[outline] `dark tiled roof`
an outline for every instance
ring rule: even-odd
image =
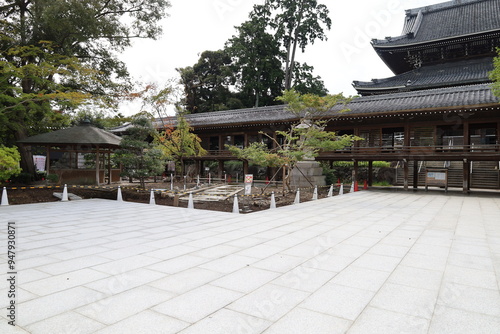
[[[474,85],[405,92],[355,98],[347,107],[349,111],[342,113],[342,116],[350,116],[400,112],[415,111],[430,109],[441,109],[456,108],[464,106],[491,105],[499,102],[497,98],[493,96],[489,84],[478,84]],[[268,107],[234,110],[188,115],[187,119],[191,126],[198,128],[210,128],[238,126],[249,124],[261,124],[294,121],[298,118],[285,110],[285,105]],[[338,106],[331,111],[331,116],[338,116],[342,106]]]
[[[295,115],[287,111],[283,105],[275,105],[275,106],[230,110],[186,115],[186,119],[192,127],[211,125],[232,124],[245,124],[267,122],[285,122],[297,119]]]
[[[53,145],[73,145],[75,144],[96,146],[97,145],[104,147],[119,147],[121,140],[121,138],[109,132],[90,125],[80,125],[69,128],[55,131],[33,136],[17,142],[26,144]]]
[[[420,90],[420,89],[480,83],[490,82],[488,73],[493,70],[493,58],[487,56],[486,58],[438,64],[423,67],[388,78],[382,79],[374,79],[369,82],[354,81],[353,86],[362,94],[370,94],[370,92],[384,91],[393,90],[397,91],[406,90]]]
[[[402,36],[394,37],[383,40],[372,40],[375,48],[402,46],[446,39],[462,36],[494,31],[500,31],[500,0],[455,0],[434,5],[407,10]]]
[[[472,106],[494,104],[500,102],[493,94],[491,90],[490,84],[477,84],[475,85],[441,88],[381,95],[360,97],[351,102],[347,107],[351,110],[344,115],[397,112],[414,111],[429,109],[449,109],[466,106]]]

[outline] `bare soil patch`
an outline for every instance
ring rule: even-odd
[[[260,195],[260,189],[256,188],[253,191],[254,196],[239,196],[239,208],[244,212],[253,212],[268,209],[270,205],[270,191],[276,191],[275,199],[277,207],[289,205],[293,204],[296,195],[295,191],[282,194],[281,189],[277,190],[276,188],[266,190],[266,194]],[[59,199],[53,196],[54,192],[63,192],[63,187],[53,188],[35,188],[22,186],[14,187],[10,185],[7,188],[9,204],[14,205],[59,201]],[[123,201],[149,204],[150,198],[150,189],[170,189],[170,183],[157,182],[159,183],[146,183],[146,190],[140,190],[137,183],[131,183],[121,184]],[[84,188],[68,186],[68,192],[86,199],[98,198],[103,199],[116,200],[117,196],[117,191],[116,186],[112,189],[104,187],[99,189],[91,188]],[[215,202],[195,202],[195,208],[199,209],[228,212],[232,212],[233,208],[233,198],[227,199]],[[159,205],[174,206],[174,201],[173,194],[159,193],[155,193],[155,203]],[[301,202],[312,200],[313,189],[301,190]],[[327,196],[328,188],[319,188],[319,198],[323,198]],[[187,201],[180,200],[178,207],[187,207]],[[177,184],[174,189],[183,189],[183,185]]]

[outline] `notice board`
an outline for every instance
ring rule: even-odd
[[[426,169],[426,174],[425,189],[427,190],[429,185],[430,186],[444,187],[446,192],[448,189],[448,169],[444,168],[440,169],[436,168],[432,169]]]

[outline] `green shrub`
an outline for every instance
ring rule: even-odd
[[[20,174],[22,170],[19,165],[20,160],[21,158],[17,148],[13,147],[9,148],[2,145],[0,145],[0,181],[9,180],[10,178]]]
[[[56,174],[48,174],[47,177],[46,177],[49,182],[56,183],[59,181],[59,176]]]

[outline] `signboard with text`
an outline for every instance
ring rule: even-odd
[[[253,174],[245,174],[244,184],[245,186],[245,195],[251,195],[251,190],[253,182]]]
[[[428,186],[433,186],[444,187],[447,192],[448,184],[448,169],[427,169],[426,172],[425,189],[427,190]]]

